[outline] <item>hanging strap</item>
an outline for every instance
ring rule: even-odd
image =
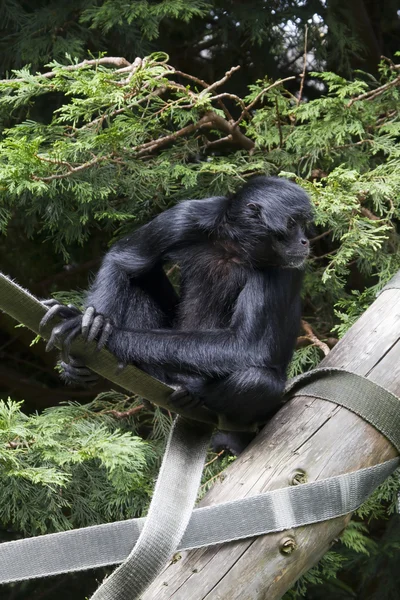
[[[134,547],[125,560],[100,587],[92,597],[92,600],[123,600],[139,598],[163,568],[176,550],[188,524],[197,496],[207,450],[213,428],[204,424],[200,424],[178,417],[175,421],[170,435],[146,520],[138,539],[131,539],[129,548]]]
[[[287,393],[291,396],[310,396],[329,401],[344,407],[356,414],[373,426],[389,440],[397,449],[400,453],[400,399],[381,386],[366,378],[359,375],[335,368],[317,368],[294,379],[287,385]]]

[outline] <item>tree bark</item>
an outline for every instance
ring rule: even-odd
[[[396,456],[396,450],[386,438],[355,414],[330,402],[308,397],[296,397],[285,405],[241,456],[224,472],[224,476],[205,497],[199,505],[203,506],[248,496],[289,485],[300,468],[309,482],[376,464]],[[141,600],[278,600],[301,575],[317,562],[335,541],[350,519],[348,515],[320,523],[237,542],[181,553],[164,571],[143,596]],[[340,367],[367,377],[400,396],[400,290],[391,289],[383,292],[373,304],[322,362],[321,366]],[[288,539],[293,552],[282,553],[282,546]]]

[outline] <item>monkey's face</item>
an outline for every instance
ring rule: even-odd
[[[310,251],[310,244],[307,236],[305,223],[290,218],[285,231],[275,232],[270,230],[265,232],[265,235],[260,236],[253,250],[252,254],[256,264],[260,267],[267,266],[278,266],[286,268],[301,268],[309,255]]]
[[[302,267],[310,252],[310,243],[306,233],[305,223],[295,221],[292,217],[289,221],[286,233],[273,236],[274,240],[273,245],[274,249],[280,260],[280,265],[295,268]]]

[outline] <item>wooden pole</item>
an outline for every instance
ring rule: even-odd
[[[291,485],[299,473],[309,482],[377,464],[397,455],[396,450],[380,433],[353,413],[330,402],[308,397],[296,397],[281,409],[240,457],[224,472],[224,476],[202,500],[201,506],[232,500]],[[278,600],[304,572],[314,565],[336,540],[351,517],[345,516],[324,522],[247,540],[181,553],[171,563],[143,596],[141,600]],[[400,290],[391,289],[383,292],[324,360],[320,366],[340,367],[365,376],[400,396]]]

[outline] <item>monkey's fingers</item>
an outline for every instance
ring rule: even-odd
[[[62,358],[65,363],[70,363],[70,349],[72,341],[80,334],[81,330],[81,319],[76,319],[76,323],[74,326],[71,320],[71,330],[61,343],[61,354]],[[68,332],[68,330],[65,331]]]
[[[53,298],[49,298],[51,299],[41,300],[41,302],[42,304],[50,308],[56,305],[60,305],[60,302]]]
[[[74,319],[70,319],[60,324],[53,328],[51,335],[46,346],[46,352],[50,351],[55,347],[57,343],[62,343],[62,338],[71,332],[72,329],[76,328],[79,323],[80,326],[80,321],[81,317],[75,317]],[[71,343],[72,339],[68,342]]]
[[[92,326],[94,318],[95,318],[95,308],[92,306],[90,306],[85,309],[82,320],[82,327],[81,331],[83,339],[87,340],[89,332]]]
[[[94,318],[94,319],[87,337],[87,342],[92,342],[101,331],[102,331],[105,319],[104,319],[103,315],[99,314]]]
[[[43,329],[56,315],[61,316],[61,314],[64,310],[66,307],[58,303],[52,305],[47,312],[43,317],[39,325],[39,331],[42,331]],[[50,304],[45,304],[45,302],[41,302],[47,306],[50,306]]]
[[[81,314],[79,310],[75,306],[70,304],[66,306],[53,299],[52,299],[42,301],[42,304],[50,308],[49,309],[42,319],[39,325],[39,331],[42,331],[45,326],[56,316],[57,316],[63,319],[69,319],[73,317],[77,316]]]
[[[171,408],[176,410],[183,409],[194,409],[199,407],[203,405],[203,400],[198,396],[193,395],[184,388],[178,388],[169,396],[168,402],[171,406]]]
[[[113,328],[109,320],[105,319],[105,324],[101,333],[99,340],[97,344],[97,350],[100,351],[107,343],[112,332]]]
[[[75,316],[82,315],[82,311],[79,309],[74,305],[69,303],[67,306],[71,311],[71,313],[75,313]]]

